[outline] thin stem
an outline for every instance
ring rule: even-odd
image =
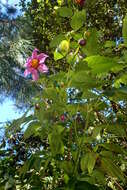
[[[79,147],[76,159],[76,163],[74,168],[73,175],[76,175],[79,161],[81,152],[82,151],[82,147],[84,143],[84,134],[85,134],[84,132],[82,139],[79,145]],[[87,105],[87,110],[86,123],[84,131],[85,133],[85,129],[89,128],[88,127],[89,121],[89,117],[90,111],[88,103]]]

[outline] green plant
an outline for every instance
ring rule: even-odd
[[[117,46],[114,41],[110,40],[105,41],[103,38],[104,34],[96,28],[86,27],[87,16],[87,5],[82,9],[68,0],[68,5],[63,4],[59,6],[55,13],[59,14],[60,20],[64,21],[66,32],[58,35],[54,37],[50,44],[54,57],[50,62],[61,63],[67,63],[68,67],[64,69],[59,69],[59,73],[57,69],[49,75],[40,77],[37,84],[43,87],[42,93],[32,100],[33,107],[32,111],[35,112],[28,116],[28,111],[19,119],[12,122],[6,129],[6,138],[10,140],[12,154],[6,150],[2,154],[6,156],[1,160],[1,168],[8,174],[6,179],[2,173],[0,178],[2,186],[6,186],[9,182],[13,187],[21,189],[66,190],[85,190],[90,189],[96,190],[109,189],[108,185],[112,189],[124,189],[127,184],[127,161],[126,159],[127,155],[126,151],[127,143],[127,76],[126,78],[127,67],[126,50],[127,52],[126,40],[127,36],[126,29],[127,16],[124,17],[122,31],[124,39],[124,43]],[[14,174],[7,170],[4,165],[8,160],[9,165],[13,161]],[[80,42],[81,39],[86,41],[84,47]],[[21,137],[15,135],[21,133]],[[48,6],[52,5],[47,1]],[[70,19],[66,23],[66,18]],[[39,1],[42,7],[41,1]],[[69,6],[73,4],[73,7]]]

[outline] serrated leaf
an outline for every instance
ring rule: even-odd
[[[92,88],[98,86],[98,81],[93,77],[89,75],[88,74],[86,71],[81,70],[81,71],[74,73],[71,78],[72,78],[71,81],[70,85],[74,86],[78,88],[85,88],[83,87],[88,88]]]
[[[80,11],[75,12],[75,13],[72,18],[71,23],[70,23],[72,28],[75,30],[79,30],[84,24],[86,20],[86,11],[84,10]]]
[[[84,60],[88,62],[88,66],[92,69],[92,73],[95,74],[107,73],[108,72],[112,69],[110,68],[116,67],[118,63],[117,62],[117,58],[111,58],[98,55],[94,56],[91,56],[86,58],[86,59]]]

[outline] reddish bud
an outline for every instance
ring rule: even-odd
[[[77,4],[81,5],[79,6],[84,6],[85,0],[75,0]]]
[[[61,115],[60,119],[63,123],[66,119],[65,115]]]
[[[37,102],[35,105],[35,109],[38,110],[40,109],[40,106]]]
[[[81,39],[80,38],[79,43],[81,46],[85,46],[86,44],[86,40],[85,39]]]

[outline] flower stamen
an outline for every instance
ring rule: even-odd
[[[39,63],[38,59],[33,59],[31,62],[31,66],[35,69],[37,69],[38,65],[39,67]]]

